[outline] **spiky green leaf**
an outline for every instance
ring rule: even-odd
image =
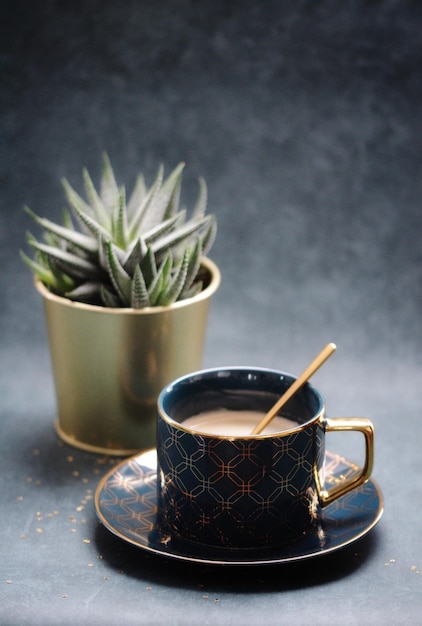
[[[62,271],[69,275],[72,278],[90,278],[98,274],[98,269],[95,264],[77,255],[62,249],[40,243],[36,241],[31,241],[31,246],[36,250],[42,253]]]
[[[101,283],[97,281],[87,281],[75,288],[67,291],[65,295],[70,299],[76,301],[90,303],[98,303],[101,299]]]
[[[134,188],[131,194],[128,202],[127,207],[128,216],[131,217],[135,214],[136,210],[142,205],[145,198],[147,194],[147,189],[144,178],[143,174],[139,174],[137,177]]]
[[[141,237],[140,239],[136,240],[129,250],[127,252],[122,262],[123,267],[127,273],[133,277],[136,266],[140,265],[145,257],[148,253],[148,249],[145,243]]]
[[[94,215],[99,224],[106,229],[110,229],[110,216],[105,207],[94,185],[87,169],[85,168],[83,171],[83,175],[85,190],[87,197],[92,208],[94,212]]]
[[[70,230],[75,230],[70,213],[70,212],[67,207],[63,207],[63,221],[62,225]]]
[[[183,297],[178,299],[186,299],[191,298],[199,294],[203,289],[203,282],[201,281],[196,281],[191,287],[188,291],[184,292]]]
[[[147,288],[145,282],[143,275],[139,266],[137,266],[134,275],[132,283],[131,302],[131,306],[136,309],[144,308],[150,306],[150,301]]]
[[[208,216],[196,221],[191,220],[171,233],[161,238],[152,244],[153,250],[156,255],[162,255],[165,251],[175,248],[185,241],[191,240],[192,236],[198,234],[204,227],[208,227],[210,216]]]
[[[103,285],[101,285],[100,296],[101,294],[101,300],[104,306],[112,308],[118,308],[122,306],[121,302],[118,297]]]
[[[184,222],[186,215],[186,210],[182,210],[175,215],[168,219],[160,223],[154,227],[144,234],[144,240],[147,245],[151,245],[155,241],[180,227]]]
[[[157,269],[155,257],[151,248],[149,246],[145,255],[144,254],[140,263],[141,270],[144,277],[147,285],[149,285],[153,282],[157,275]]]
[[[183,171],[185,164],[181,162],[171,173],[162,185],[153,202],[147,206],[142,225],[146,232],[158,224],[164,219],[168,218],[178,211],[178,199]]]
[[[201,237],[202,245],[202,253],[204,256],[207,255],[213,244],[215,240],[217,231],[217,225],[216,221],[215,216],[211,215],[208,218],[208,223]]]
[[[156,300],[156,305],[161,305],[165,295],[169,289],[171,284],[172,279],[173,267],[173,254],[169,250],[161,263],[159,267],[159,272],[162,276],[161,289]]]
[[[114,243],[123,250],[126,250],[128,242],[128,231],[127,216],[125,198],[125,189],[123,186],[119,192],[117,203],[112,213],[112,222],[111,229]]]
[[[106,242],[107,258],[107,267],[110,279],[119,297],[122,302],[123,306],[130,306],[131,296],[131,278],[123,268],[117,255],[115,247],[111,242]]]
[[[57,237],[52,233],[48,231],[44,231],[46,232],[43,232],[43,238],[44,242],[50,246],[55,247],[62,249],[66,249],[67,247],[64,241]]]
[[[184,284],[179,296],[179,299],[183,299],[190,290],[195,279],[198,273],[200,266],[202,254],[202,247],[201,240],[198,238],[194,247],[192,250],[187,249],[186,253],[188,257],[188,264],[187,271]]]
[[[100,198],[107,212],[112,213],[118,202],[119,190],[111,163],[107,153],[103,153],[103,168],[100,186]]]
[[[40,217],[32,211],[29,207],[25,207],[25,210],[28,215],[46,231],[53,234],[57,238],[69,243],[90,255],[95,254],[98,250],[98,246],[95,240],[88,236],[63,226],[57,224],[46,218]]]
[[[34,273],[45,285],[50,287],[54,290],[64,292],[74,287],[74,281],[73,281],[65,275],[52,270],[48,265],[44,265],[29,257],[21,250],[20,255],[22,259]]]
[[[159,271],[149,286],[148,291],[150,303],[151,306],[156,306],[162,293],[163,289],[163,283],[164,281],[163,276],[163,272]]]
[[[130,212],[131,217],[129,225],[129,233],[131,238],[135,238],[139,236],[142,227],[144,231],[148,229],[148,225],[143,223],[145,217],[148,213],[150,207],[154,206],[155,199],[160,189],[162,184],[164,168],[160,165],[154,182],[152,186],[144,196],[140,204]]]
[[[107,229],[102,226],[90,215],[88,211],[84,210],[83,205],[72,204],[72,208],[79,221],[84,227],[86,231],[90,233],[96,240],[101,237],[108,241],[111,237],[111,233]]]
[[[85,221],[81,220],[81,215],[92,216],[92,210],[89,204],[76,192],[65,178],[63,178],[62,183],[68,203],[69,203],[70,208],[78,220],[81,227],[84,232],[88,233],[91,231],[86,227]]]
[[[206,209],[208,196],[207,187],[206,182],[204,178],[200,177],[199,180],[199,191],[198,196],[192,217],[195,219],[199,219],[204,217]]]
[[[189,261],[189,255],[188,251],[186,251],[182,260],[178,267],[176,272],[173,277],[167,289],[161,294],[159,301],[161,306],[167,306],[171,304],[177,300],[182,290],[185,283],[186,277]]]
[[[173,188],[167,206],[167,208],[163,216],[163,219],[169,218],[178,212],[179,212],[179,207],[181,191],[182,180],[182,176],[185,165],[186,164],[182,163],[174,169],[173,174],[170,174],[169,178],[167,182],[169,182],[169,192],[173,186]],[[166,188],[166,182],[163,186],[163,195]],[[174,179],[172,177],[174,173]]]

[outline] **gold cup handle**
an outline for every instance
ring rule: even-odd
[[[372,423],[368,418],[354,417],[346,417],[344,418],[326,418],[326,432],[353,431],[362,432],[365,439],[365,461],[362,470],[350,479],[342,482],[329,490],[322,489],[317,480],[319,497],[321,507],[325,507],[340,497],[364,483],[368,480],[372,472],[374,459],[374,428]]]

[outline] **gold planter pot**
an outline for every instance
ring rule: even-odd
[[[156,399],[162,388],[174,379],[201,367],[210,299],[220,284],[220,273],[216,265],[208,259],[203,259],[203,265],[209,276],[209,281],[201,293],[194,297],[166,307],[153,307],[145,309],[115,309],[78,303],[51,293],[38,279],[34,283],[43,297],[57,401],[57,414],[56,429],[60,437],[69,444],[89,451],[107,454],[126,455],[155,446],[156,426]]]

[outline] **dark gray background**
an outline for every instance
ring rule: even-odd
[[[422,4],[416,1],[223,1],[44,1],[2,0],[1,5],[1,111],[0,324],[1,491],[0,624],[41,624],[94,623],[201,624],[375,624],[416,623],[422,609],[421,484],[421,309],[422,303],[421,218],[421,60]],[[93,490],[109,463],[58,443],[53,430],[55,407],[42,304],[18,255],[27,229],[33,227],[21,209],[25,203],[39,213],[58,219],[65,200],[59,179],[64,176],[79,190],[84,165],[98,182],[102,150],[108,150],[119,181],[131,188],[140,169],[151,183],[160,161],[169,169],[186,160],[183,199],[192,207],[200,174],[209,186],[209,211],[216,213],[220,231],[211,255],[222,271],[222,286],[213,300],[204,366],[246,364],[280,368],[298,374],[327,341],[336,341],[338,351],[313,380],[326,397],[329,415],[360,414],[373,418],[376,429],[376,478],[385,496],[385,515],[374,533],[348,550],[298,566],[236,572],[183,567],[143,555],[97,528],[92,501],[84,498],[88,488]],[[347,455],[359,454],[345,441]]]

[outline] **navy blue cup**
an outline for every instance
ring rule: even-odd
[[[282,372],[264,369],[239,367],[206,370],[181,377],[163,390],[158,399],[157,447],[158,469],[158,506],[162,521],[175,537],[214,546],[243,549],[285,544],[307,532],[318,519],[321,508],[366,481],[371,474],[373,459],[373,425],[366,418],[326,418],[323,397],[309,384],[304,385],[280,413],[296,423],[293,429],[264,435],[246,435],[238,436],[207,434],[185,426],[183,421],[194,415],[223,408],[230,411],[254,410],[266,413],[296,378]],[[356,476],[326,491],[322,480],[325,454],[325,432],[335,430],[357,430],[364,434],[366,446],[366,463]]]

